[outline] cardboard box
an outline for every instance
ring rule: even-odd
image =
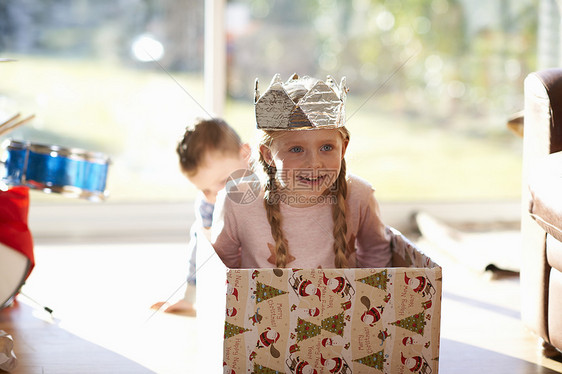
[[[201,280],[198,271],[198,313],[205,313],[204,318],[218,318],[223,327],[221,338],[217,335],[216,321],[206,321],[215,327],[214,339],[220,339],[222,346],[222,364],[224,372],[251,373],[438,373],[439,352],[442,269],[398,232],[392,229],[393,264],[397,267],[373,269],[221,269],[226,275],[226,298],[222,315],[208,309],[211,305],[199,305],[200,292],[219,292],[218,288],[212,291],[202,284],[211,271],[210,267],[200,271],[206,273]],[[210,369],[211,361],[203,361],[200,368]],[[205,339],[213,339],[206,330]],[[214,360],[215,368],[220,364]]]

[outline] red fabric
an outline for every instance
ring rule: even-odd
[[[35,264],[33,249],[33,241],[31,233],[28,227],[29,193],[29,187],[16,186],[8,189],[8,191],[0,191],[0,242],[7,246],[12,248],[26,256],[30,261],[31,264],[27,275],[28,277]]]

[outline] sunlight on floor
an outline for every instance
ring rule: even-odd
[[[196,319],[154,311],[149,308],[154,302],[182,298],[187,270],[187,256],[185,243],[175,244],[127,244],[111,245],[107,244],[87,245],[39,245],[35,247],[36,266],[23,289],[24,293],[41,304],[54,310],[54,318],[60,321],[60,327],[80,337],[123,355],[159,373],[187,373],[196,356],[197,342]],[[26,302],[26,297],[22,295],[20,299]]]

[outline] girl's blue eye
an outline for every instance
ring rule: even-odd
[[[333,149],[333,146],[328,144],[325,145],[324,145],[321,147],[321,151],[329,151]]]
[[[298,146],[295,146],[291,148],[290,147],[289,151],[295,153],[302,152],[302,147]]]

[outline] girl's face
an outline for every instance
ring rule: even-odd
[[[260,150],[266,162],[277,170],[276,178],[287,198],[286,202],[290,205],[303,207],[313,205],[320,200],[316,198],[323,194],[336,180],[341,168],[341,163],[345,154],[347,142],[336,128],[317,130],[285,131],[275,137],[269,146],[261,145]]]

